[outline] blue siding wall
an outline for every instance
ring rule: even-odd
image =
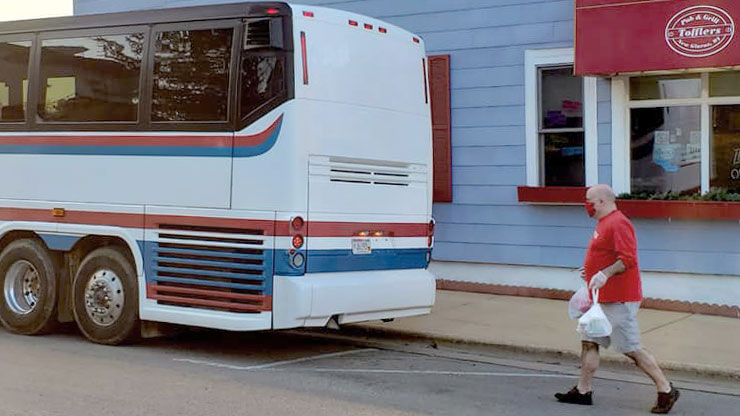
[[[343,9],[380,18],[423,36],[429,54],[451,54],[453,193],[453,204],[435,204],[434,213],[438,223],[434,258],[438,260],[573,267],[581,264],[594,224],[580,207],[526,205],[517,202],[516,187],[525,184],[524,50],[573,46],[573,0],[363,0],[343,1],[300,0],[301,4],[318,5]],[[651,220],[636,220],[635,224],[640,246],[640,262],[644,270],[740,275],[740,224],[728,221],[706,222]],[[609,79],[600,79],[598,83],[598,171],[600,183],[611,183],[611,92]],[[75,0],[75,14],[230,2],[222,0]]]

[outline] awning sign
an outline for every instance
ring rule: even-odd
[[[608,75],[617,73],[733,66],[740,65],[740,45],[737,34],[736,22],[740,16],[740,1],[734,0],[576,0],[576,75]]]
[[[732,17],[722,8],[708,6],[693,6],[680,11],[671,18],[666,27],[666,41],[671,49],[682,56],[698,58],[714,55],[728,46],[731,42],[735,33],[735,27]]]

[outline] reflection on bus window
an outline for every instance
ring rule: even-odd
[[[157,33],[155,40],[155,56],[153,80],[152,113],[152,121],[226,121],[228,117],[229,77],[233,28],[193,30],[181,30]]]
[[[0,42],[0,75],[0,121],[24,121],[25,119],[27,100],[27,80],[29,57],[32,42],[28,42]]]
[[[46,114],[53,114],[65,111],[58,106],[63,105],[76,97],[75,86],[76,84],[75,77],[53,77],[47,79],[46,92],[46,101],[45,110]]]
[[[284,59],[282,56],[263,56],[252,54],[245,56],[242,63],[241,110],[241,118],[245,117],[255,110],[279,95],[285,90]]]
[[[81,38],[42,40],[41,61],[41,78],[43,87],[40,92],[39,115],[46,121],[72,121],[79,122],[124,121],[132,122],[137,120],[139,96],[139,85],[144,37],[142,33],[121,35],[109,35]]]

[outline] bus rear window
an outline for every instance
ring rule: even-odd
[[[287,58],[289,53],[285,48],[284,21],[280,18],[273,18],[261,19],[257,18],[245,23],[240,73],[240,117],[243,125],[276,107],[287,99],[288,80],[287,69]]]
[[[241,72],[242,79],[241,102],[241,114],[242,118],[246,117],[254,111],[262,106],[285,91],[285,67],[284,58],[275,54],[251,54],[247,53],[243,58]]]
[[[155,44],[152,107],[152,121],[158,122],[169,121],[226,121],[228,117],[229,87],[229,76],[231,57],[233,28],[190,30],[179,30],[156,33]]]
[[[2,61],[2,65],[0,65],[0,121],[7,122],[16,122],[25,120],[27,90],[28,86],[27,79],[31,42],[0,42],[0,61]]]
[[[142,33],[117,35],[103,35],[88,37],[42,40],[41,51],[41,84],[38,113],[44,121],[83,122],[104,122],[108,121],[133,122],[137,120],[139,97],[139,87],[144,37]]]

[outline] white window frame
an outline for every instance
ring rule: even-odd
[[[574,48],[559,48],[555,49],[525,50],[525,128],[526,160],[526,186],[545,186],[541,181],[541,149],[539,129],[539,82],[538,69],[544,67],[570,65],[574,65]],[[585,185],[592,186],[598,183],[598,130],[597,107],[597,77],[583,77],[584,145]]]
[[[668,106],[701,106],[701,193],[707,193],[710,189],[710,157],[711,153],[710,142],[711,107],[715,105],[740,105],[740,97],[709,97],[709,72],[704,71],[671,71],[651,73],[643,75],[669,75],[691,73],[700,73],[702,85],[700,98],[682,99],[630,100],[629,76],[618,76],[611,79],[612,100],[612,186],[616,194],[627,193],[631,191],[630,114],[630,110],[634,108],[648,108]]]

